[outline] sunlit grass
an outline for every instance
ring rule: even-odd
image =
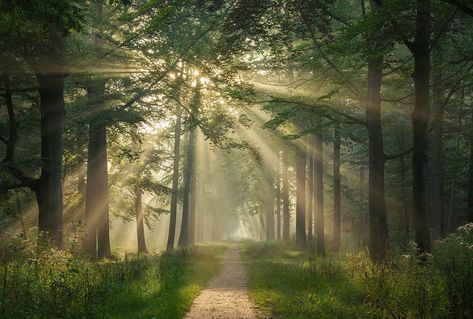
[[[2,282],[0,286],[0,309],[5,318],[161,318],[165,319],[182,318],[200,291],[211,278],[217,275],[226,244],[213,244],[197,246],[187,251],[177,251],[172,254],[131,256],[126,259],[108,260],[98,263],[69,252],[55,250],[40,252],[27,241],[18,242],[6,256],[0,271]]]
[[[104,310],[104,318],[118,318],[122,319],[129,318],[181,318],[189,309],[193,300],[200,292],[208,280],[215,276],[220,268],[219,262],[226,245],[219,245],[197,246],[188,253],[178,252],[174,254],[161,257],[157,261],[157,267],[150,269],[144,274],[126,290],[121,291],[111,297]]]
[[[337,264],[328,264],[313,254],[300,252],[289,246],[279,243],[261,244],[257,243],[247,242],[242,245],[244,258],[248,263],[250,296],[257,305],[267,313],[270,313],[277,318],[362,318],[363,308],[363,297],[361,289],[345,278],[344,274],[339,270]]]

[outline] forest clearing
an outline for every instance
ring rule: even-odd
[[[109,318],[178,319],[360,318],[365,319],[473,319],[473,2],[465,0],[0,0],[0,318],[57,319]]]

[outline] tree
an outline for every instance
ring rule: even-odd
[[[170,223],[167,243],[167,247],[166,251],[171,252],[174,248],[175,234],[176,228],[177,210],[178,198],[179,176],[180,149],[181,127],[181,117],[182,115],[181,106],[179,102],[176,105],[176,117],[174,135],[174,149],[173,153],[174,157],[173,164],[172,192],[170,214]]]
[[[324,195],[323,162],[323,134],[321,126],[321,120],[318,123],[319,126],[316,131],[315,136],[314,149],[315,157],[315,166],[314,164],[315,172],[315,212],[316,220],[315,218],[316,232],[317,250],[317,254],[321,256],[325,256],[325,243],[324,210]]]
[[[341,143],[340,138],[340,127],[339,123],[336,123],[334,129],[333,156],[333,197],[334,202],[333,207],[334,207],[333,230],[333,249],[336,253],[340,251],[341,239],[341,186],[340,163],[341,163],[340,154]]]
[[[288,242],[290,239],[290,213],[289,190],[289,173],[288,166],[289,164],[288,147],[283,148],[282,161],[282,192],[283,214],[283,233],[282,237],[285,242]]]
[[[296,172],[297,192],[296,215],[296,244],[299,249],[306,249],[307,245],[305,223],[305,207],[306,203],[305,199],[306,189],[305,191],[306,177],[306,154],[305,150],[301,147],[296,147]]]

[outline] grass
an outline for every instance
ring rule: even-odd
[[[182,318],[189,309],[194,299],[209,280],[215,276],[220,268],[219,261],[225,246],[197,246],[187,255],[179,253],[168,256],[161,257],[156,262],[157,266],[148,269],[146,273],[130,285],[127,290],[116,292],[106,303],[103,318],[129,319],[140,318]]]
[[[245,262],[248,262],[250,298],[264,311],[271,314],[276,318],[360,318],[365,311],[363,304],[363,295],[361,289],[353,283],[346,279],[340,271],[338,263],[319,259],[312,254],[299,252],[281,243],[266,243],[244,242],[241,246]]]
[[[181,251],[165,255],[144,255],[123,260],[111,260],[97,263],[69,252],[52,250],[39,252],[32,243],[17,242],[8,254],[4,255],[0,269],[0,318],[75,318],[100,318],[107,319],[144,318],[167,319],[182,318],[191,306],[193,300],[209,280],[217,274],[220,268],[220,261],[227,244],[199,245],[185,252]]]
[[[310,252],[301,252],[288,245],[278,242],[257,243],[249,241],[241,243],[240,248],[249,271],[249,289],[250,297],[258,307],[275,318],[287,318],[296,319],[309,318],[332,319],[368,318],[405,319],[435,318],[442,319],[452,318],[459,319],[473,318],[473,232],[473,224],[468,224],[443,240],[435,243],[432,254],[425,255],[422,259],[416,258],[416,246],[412,244],[409,251],[393,253],[385,264],[373,264],[364,253],[341,256],[333,256],[323,259]]]

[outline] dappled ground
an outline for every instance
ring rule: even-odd
[[[247,295],[247,277],[246,270],[241,262],[239,249],[235,246],[231,246],[226,252],[223,258],[223,268],[220,274],[214,278],[195,300],[190,311],[185,318],[188,319],[199,319],[203,318],[210,319],[231,319],[235,318],[244,319],[253,319],[262,318],[262,315],[257,313],[252,302],[249,299]]]

